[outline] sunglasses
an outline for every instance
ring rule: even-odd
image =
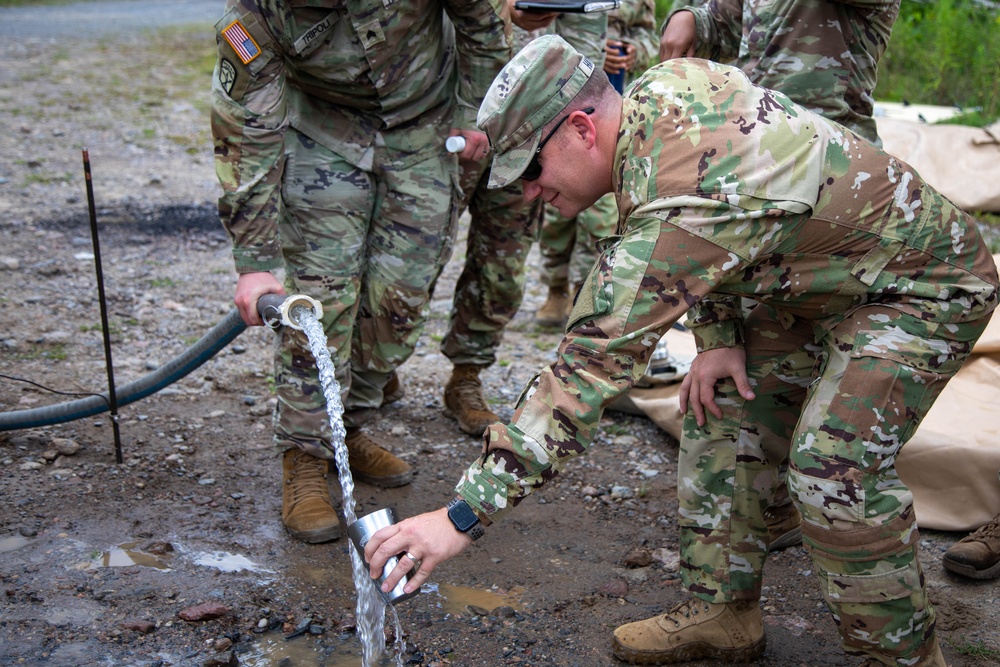
[[[519,178],[526,180],[531,181],[537,180],[540,176],[542,171],[542,167],[538,160],[538,156],[544,147],[563,123],[572,114],[569,114],[558,121],[552,129],[542,140],[537,147],[531,160]],[[589,107],[581,110],[589,116],[595,111],[595,107]]]

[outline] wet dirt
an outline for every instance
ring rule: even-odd
[[[255,328],[244,333],[199,369],[169,387],[118,411],[123,463],[115,463],[115,439],[109,414],[0,434],[0,665],[359,666],[347,539],[311,546],[289,538],[280,522],[280,461],[270,442],[272,332]],[[196,30],[164,41],[103,41],[100,46],[67,43],[28,39],[0,43],[0,282],[0,412],[32,410],[69,400],[42,387],[76,393],[104,391],[107,382],[80,150],[89,147],[93,168],[116,381],[119,386],[154,371],[182,352],[230,312],[234,277],[228,243],[214,215],[215,184],[207,128],[206,75],[180,83],[170,65],[184,50],[211,50]],[[609,642],[614,626],[661,612],[686,597],[677,580],[676,442],[644,418],[609,412],[593,449],[465,552],[439,568],[422,594],[397,607],[410,665],[615,665]],[[451,368],[438,349],[463,256],[461,240],[434,297],[430,320],[416,353],[400,370],[407,396],[381,410],[370,433],[417,468],[415,482],[399,490],[357,487],[358,515],[391,505],[403,517],[441,507],[480,444],[442,415],[442,390]],[[763,601],[769,648],[759,664],[776,667],[839,667],[859,662],[844,657],[804,548],[792,547],[768,560]],[[997,583],[962,580],[941,569],[940,554],[961,535],[931,532],[922,535],[922,556],[949,663],[954,667],[998,664]],[[530,315],[544,301],[544,290],[531,275],[524,303],[483,383],[494,407],[504,417],[530,375],[552,356],[559,333],[535,328]],[[179,613],[208,602],[215,612],[187,622]],[[286,641],[307,619],[306,632]]]

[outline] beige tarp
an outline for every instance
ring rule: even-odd
[[[878,131],[886,151],[913,166],[927,182],[965,210],[972,212],[1000,212],[1000,120],[984,129],[957,125],[931,125],[915,121],[883,116],[876,118]]]
[[[974,354],[947,386],[912,438],[903,448],[897,462],[898,473],[913,491],[918,524],[924,528],[959,531],[976,529],[1000,513],[1000,350],[1000,315],[997,315],[975,348]],[[679,383],[645,388],[635,387],[627,397],[615,404],[613,408],[636,414],[644,414],[677,439],[681,433],[678,397]],[[671,356],[683,357],[695,354],[694,338],[688,333],[672,330],[667,334]]]

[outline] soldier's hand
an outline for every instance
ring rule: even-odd
[[[606,54],[604,66],[604,71],[610,74],[617,74],[623,70],[629,71],[635,62],[635,46],[616,40],[608,39],[605,46],[605,50]],[[625,47],[626,53],[622,54],[619,47]],[[628,53],[631,48],[631,55]]]
[[[687,11],[679,11],[672,16],[661,34],[659,54],[661,61],[683,57],[693,57],[695,53],[696,41],[696,25],[694,13]]]
[[[693,361],[689,372],[682,381],[679,394],[680,412],[686,414],[689,404],[694,413],[698,427],[706,424],[705,409],[717,418],[722,419],[722,411],[715,400],[715,386],[720,379],[733,378],[740,395],[747,400],[751,400],[755,397],[746,372],[746,354],[742,346],[732,348],[719,348],[699,353]]]
[[[459,154],[460,159],[470,161],[483,161],[489,154],[489,142],[486,134],[480,131],[459,129],[455,128],[450,131],[449,136],[462,136],[465,140],[465,147]]]
[[[419,562],[418,571],[407,583],[403,590],[407,593],[415,591],[429,576],[437,565],[458,554],[472,543],[472,538],[456,529],[448,517],[446,507],[436,511],[416,516],[384,528],[375,533],[365,547],[365,560],[370,564],[370,576],[374,579],[380,577],[384,566],[389,558],[403,554],[396,566],[382,585],[382,592],[391,591],[408,572]]]
[[[511,20],[517,26],[527,31],[532,31],[547,28],[558,16],[559,12],[545,12],[523,11],[515,8],[514,4],[516,0],[508,0],[508,6],[511,16]]]
[[[238,278],[234,300],[243,321],[249,326],[262,326],[263,322],[257,310],[257,302],[265,294],[275,294],[284,295],[285,291],[281,283],[269,272],[254,272],[242,274]]]

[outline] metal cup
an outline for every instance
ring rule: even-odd
[[[348,535],[366,566],[370,566],[364,555],[365,546],[373,535],[382,528],[394,524],[396,520],[393,508],[384,508],[359,518],[347,528]],[[381,596],[387,604],[394,604],[410,598],[421,592],[419,588],[411,593],[405,593],[403,589],[409,578],[416,573],[416,565],[397,584],[394,588],[387,593],[381,590],[381,586],[394,568],[403,554],[399,554],[388,559],[378,580],[376,586]]]

